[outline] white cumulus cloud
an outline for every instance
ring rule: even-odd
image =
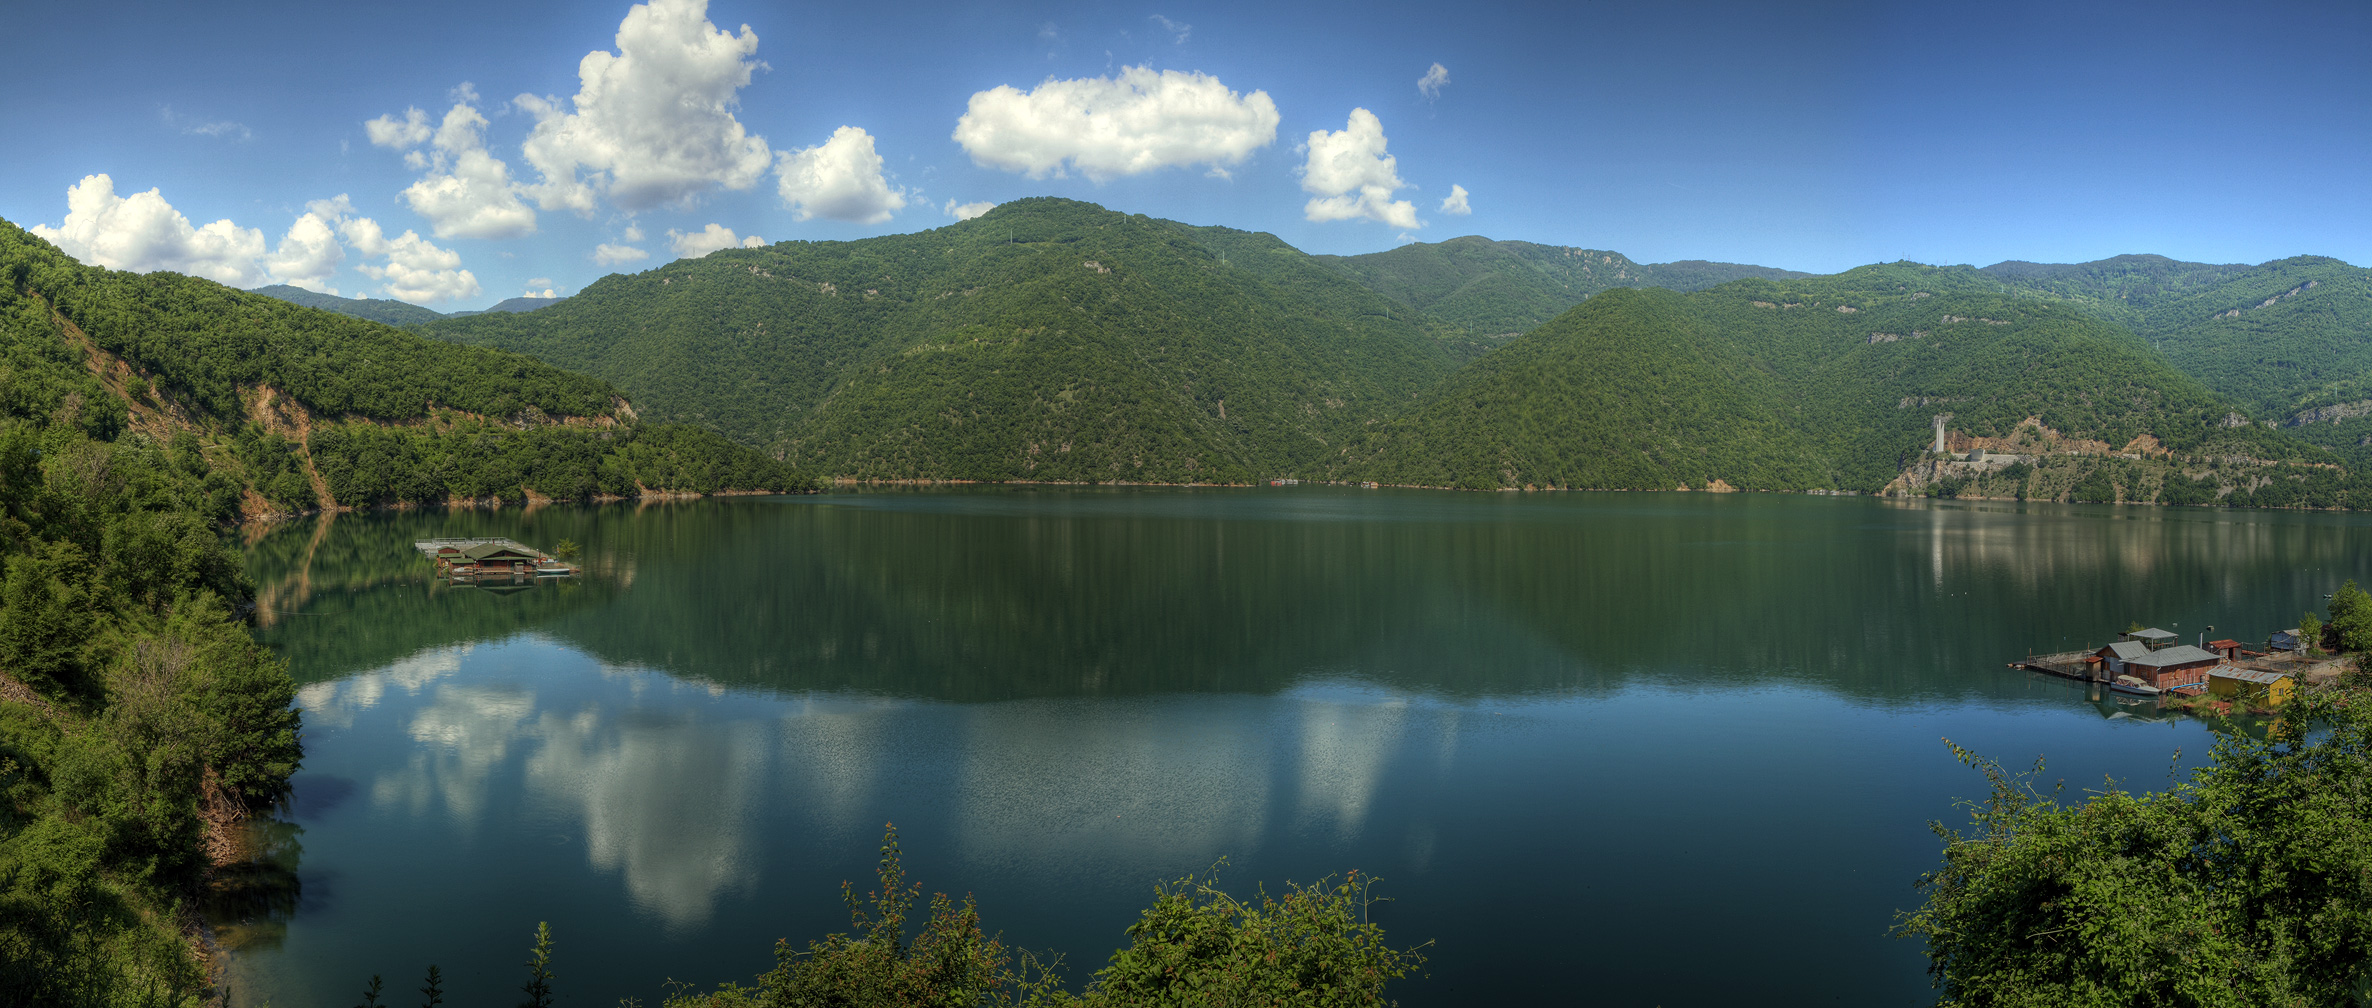
[[[406,163],[424,174],[401,194],[409,206],[431,223],[433,233],[440,238],[506,239],[523,236],[536,231],[535,212],[520,199],[522,187],[510,177],[507,163],[487,153],[482,137],[488,121],[472,103],[478,96],[466,82],[456,89],[456,102],[433,131],[429,128],[426,114],[416,107],[406,109],[403,120],[386,114],[363,124],[373,144],[406,152]]]
[[[989,201],[980,201],[959,204],[953,199],[949,199],[943,209],[947,215],[959,221],[974,219],[984,214],[999,204]]]
[[[1219,175],[1273,141],[1280,114],[1264,90],[1238,95],[1217,78],[1197,72],[1157,71],[1142,66],[1123,68],[1117,77],[1046,81],[1028,92],[1004,85],[973,94],[952,136],[978,164],[1042,178],[1075,170],[1096,181],[1171,167],[1207,164]]]
[[[387,238],[382,227],[372,218],[348,217],[338,221],[338,234],[367,261],[356,266],[357,271],[382,283],[381,290],[391,297],[417,303],[433,303],[473,297],[482,291],[472,272],[462,268],[459,253],[436,246],[409,229],[393,239]]]
[[[403,119],[399,120],[391,114],[383,115],[364,123],[366,134],[372,144],[401,151],[426,143],[432,134],[425,111],[416,107],[406,109]]]
[[[824,144],[782,154],[778,190],[785,204],[796,209],[798,219],[805,220],[819,216],[835,220],[871,224],[885,222],[908,202],[903,193],[889,186],[882,173],[883,159],[875,150],[874,138],[858,127],[841,126]]]
[[[116,196],[110,175],[88,175],[68,191],[69,212],[60,226],[37,225],[30,230],[84,262],[138,272],[170,270],[247,288],[275,281],[327,293],[338,293],[329,283],[352,251],[366,261],[353,266],[358,272],[383,283],[383,293],[410,301],[442,301],[473,296],[480,291],[475,277],[460,265],[459,254],[436,246],[409,230],[391,240],[374,220],[354,216],[348,196],[311,201],[276,245],[267,250],[263,232],[222,220],[196,228],[154,189],[124,197]]]
[[[258,228],[241,228],[227,218],[197,227],[163,198],[157,187],[125,197],[117,197],[110,174],[87,175],[67,191],[68,212],[59,226],[35,225],[29,230],[84,263],[134,272],[168,270],[236,286],[254,286],[263,283],[268,273],[261,260],[267,250],[264,235]]]
[[[344,249],[338,241],[333,217],[309,210],[298,218],[264,262],[265,269],[274,280],[322,293],[338,293],[328,283],[345,257]]]
[[[1303,189],[1316,195],[1305,205],[1305,218],[1314,222],[1367,218],[1405,230],[1422,227],[1411,201],[1391,199],[1394,193],[1408,185],[1397,176],[1396,160],[1386,152],[1387,141],[1377,116],[1365,108],[1354,108],[1343,131],[1311,131],[1306,145],[1307,159],[1301,170]]]
[[[593,260],[599,265],[611,266],[638,261],[648,258],[649,253],[642,249],[625,245],[605,243],[596,246],[592,256]]]
[[[1453,184],[1449,195],[1441,202],[1440,211],[1451,215],[1467,215],[1471,213],[1469,201],[1470,192],[1461,185]]]
[[[630,7],[615,36],[616,52],[595,50],[579,63],[580,88],[567,110],[559,98],[522,94],[513,101],[538,121],[524,145],[524,155],[543,177],[530,191],[547,211],[566,208],[589,217],[599,194],[629,213],[664,205],[687,205],[711,187],[745,191],[757,182],[773,162],[765,139],[750,135],[734,115],[738,92],[762,63],[754,58],[759,39],[745,23],[737,34],[721,31],[706,18],[706,0],[652,0]]]
[[[754,248],[764,246],[764,241],[758,235],[738,236],[732,229],[710,222],[701,232],[683,232],[671,229],[667,232],[673,253],[680,258],[698,258],[720,249],[737,247]]]
[[[1417,88],[1427,99],[1437,99],[1443,87],[1451,82],[1448,72],[1441,63],[1435,62],[1417,82]]]

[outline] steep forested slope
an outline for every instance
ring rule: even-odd
[[[0,220],[0,415],[65,423],[104,443],[128,434],[195,459],[207,497],[202,513],[211,520],[324,506],[539,495],[562,498],[653,489],[775,488],[800,483],[779,463],[702,431],[644,428],[608,383],[503,351],[443,344],[386,326],[170,273],[130,274],[83,266],[34,236]]]
[[[630,276],[608,276],[567,301],[529,314],[445,319],[422,330],[438,338],[510,349],[616,381],[649,417],[699,424],[782,452],[805,469],[865,478],[1222,481],[1316,471],[1367,425],[1379,421],[1454,368],[1452,358],[1415,313],[1354,283],[1267,235],[1175,224],[1054,198],[1012,201],[975,220],[912,235],[726,250]]]
[[[1898,264],[1859,268],[1837,276],[1780,281],[1746,280],[1691,294],[1608,291],[1482,359],[1429,395],[1415,412],[1379,431],[1341,471],[1348,475],[1427,484],[1656,488],[1721,482],[1742,488],[1876,490],[1924,450],[1934,414],[1951,413],[1951,429],[1973,437],[2009,437],[2028,416],[2064,436],[2123,446],[2146,434],[2173,451],[2200,450],[2210,442],[2285,458],[2301,448],[2255,426],[2233,427],[2230,406],[2201,384],[2169,368],[2133,335],[2080,309],[2010,292],[1970,270]]]
[[[1788,279],[1808,274],[1757,266],[1699,261],[1643,265],[1615,252],[1465,236],[1438,243],[1416,243],[1369,255],[1313,257],[1385,295],[1474,334],[1508,336],[1535,328],[1599,291],[1617,288],[1660,287],[1688,292],[1743,278]]]

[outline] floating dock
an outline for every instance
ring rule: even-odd
[[[440,576],[462,581],[486,579],[516,579],[573,575],[576,569],[549,555],[508,538],[438,538],[415,541],[415,548],[435,563]]]

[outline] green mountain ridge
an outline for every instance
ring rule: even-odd
[[[1314,256],[1376,291],[1477,336],[1503,338],[1531,330],[1595,294],[1609,289],[1655,287],[1691,292],[1742,278],[1785,279],[1806,277],[1810,274],[1759,266],[1693,260],[1659,264],[1640,264],[1617,252],[1465,236],[1438,243],[1415,243],[1361,256]]]
[[[2175,453],[2220,449],[2287,459],[2307,449],[2253,425],[2230,427],[2232,408],[2207,387],[2169,367],[2137,337],[2087,311],[2008,291],[1969,267],[1867,266],[1829,277],[1737,281],[1699,292],[1607,291],[1477,361],[1372,437],[1344,474],[1426,485],[1662,489],[1722,484],[1742,489],[1876,491],[1929,448],[1932,416],[1948,412],[1952,431],[1972,437],[2011,437],[2029,416],[2060,435],[2122,447],[2146,435]]]
[[[1355,436],[1455,369],[1453,356],[1419,313],[1368,290],[1270,235],[1160,221],[1063,199],[1013,200],[976,219],[911,235],[725,250],[637,274],[605,277],[566,302],[530,314],[442,320],[421,329],[433,337],[517,351],[616,381],[651,418],[696,423],[780,453],[804,469],[863,479],[1241,482],[1273,474],[1316,475]]]
[[[445,313],[400,300],[347,298],[283,284],[255,288],[251,291],[291,303],[397,327],[415,326],[444,318],[469,316],[491,312],[520,312],[536,310],[565,300],[565,296],[552,298],[523,296],[506,299],[482,310],[468,310]]]
[[[2172,364],[2262,417],[2289,420],[2314,409],[2372,398],[2372,271],[2327,257],[2299,256],[2253,265],[2184,263],[2158,256],[2123,256],[2082,264],[2001,263],[1983,270],[2013,287],[2058,297],[2130,327],[2157,348]]]

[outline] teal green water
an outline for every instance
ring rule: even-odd
[[[2130,621],[2262,640],[2349,576],[2372,581],[2365,516],[1709,494],[1466,494],[1299,487],[1248,489],[975,489],[508,511],[355,515],[273,529],[248,547],[266,629],[303,686],[307,758],[284,822],[267,828],[289,890],[259,894],[229,929],[238,1004],[347,1005],[374,972],[407,991],[428,962],[442,966],[455,1004],[508,1003],[535,922],[553,922],[566,1003],[655,1002],[669,978],[708,983],[762,972],[774,941],[845,928],[837,884],[865,878],[884,822],[899,824],[914,877],[928,888],[976,894],[989,924],[1018,945],[1060,951],[1080,978],[1116,947],[1155,883],[1229,859],[1224,878],[1245,886],[1357,869],[1385,878],[1381,919],[1397,939],[1434,941],[1428,975],[1397,992],[1410,1006],[1547,1000],[1650,1005],[1918,1004],[1930,997],[1918,946],[1887,934],[1939,849],[1927,826],[1982,783],[1948,756],[1942,737],[2084,787],[2111,775],[2148,788],[2205,756],[2208,730],[2003,666],[2022,653],[2104,641]],[[584,577],[503,592],[436,584],[410,541],[443,534],[584,543]]]

